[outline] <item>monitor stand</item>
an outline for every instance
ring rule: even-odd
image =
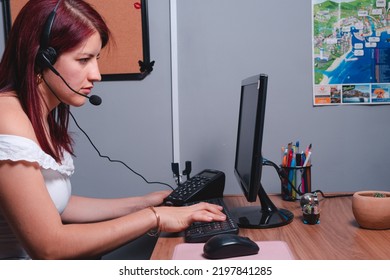
[[[267,194],[264,190],[261,184],[257,195],[259,196],[260,206],[250,206],[234,208],[229,211],[231,214],[233,219],[239,227],[244,228],[270,228],[283,226],[288,224],[292,221],[294,217],[293,213],[288,210],[284,209],[278,209],[273,203]]]

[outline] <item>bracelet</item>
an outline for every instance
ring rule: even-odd
[[[156,218],[157,222],[157,224],[156,229],[152,230],[151,229],[148,233],[149,236],[155,237],[159,236],[161,230],[160,229],[160,217],[156,211],[153,206],[150,206],[149,208],[154,214]]]

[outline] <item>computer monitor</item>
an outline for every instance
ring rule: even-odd
[[[266,74],[260,74],[243,80],[241,84],[241,92],[237,138],[234,171],[236,177],[248,202],[254,202],[259,198],[260,206],[250,206],[231,209],[232,217],[239,227],[248,228],[268,228],[282,226],[291,222],[293,218],[293,214],[289,211],[284,209],[278,209],[273,203],[263,188],[261,182],[263,162],[262,151],[263,132],[266,107],[266,101],[268,77]]]

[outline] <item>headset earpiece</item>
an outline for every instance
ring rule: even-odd
[[[58,76],[60,76],[59,72],[53,66],[56,61],[57,57],[57,56],[56,52],[54,48],[48,47],[50,48],[48,48],[44,50],[40,50],[37,56],[37,62],[38,66],[42,69],[48,68],[54,73]]]
[[[51,68],[55,63],[57,59],[57,53],[55,49],[51,47],[48,47],[48,48],[41,50],[40,49],[37,55],[37,62],[38,66],[42,68],[42,69],[47,68]]]

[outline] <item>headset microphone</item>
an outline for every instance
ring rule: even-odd
[[[94,105],[97,106],[101,104],[102,103],[102,99],[99,96],[95,95],[90,95],[92,96],[88,97],[89,98],[89,102]]]

